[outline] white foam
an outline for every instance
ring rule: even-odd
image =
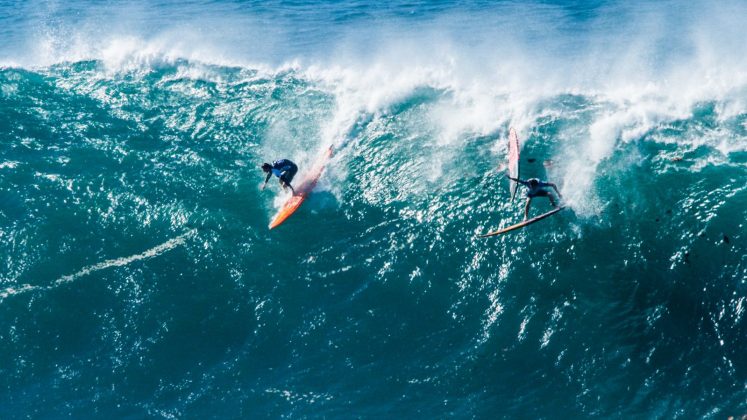
[[[73,274],[65,275],[57,279],[47,286],[35,286],[27,284],[13,287],[9,287],[0,292],[0,301],[10,296],[35,291],[50,290],[64,284],[72,282],[80,278],[99,271],[114,267],[120,267],[125,266],[137,261],[153,258],[159,256],[184,244],[187,239],[196,234],[197,230],[193,229],[185,233],[147,250],[141,253],[123,257],[106,260],[83,268]]]
[[[84,268],[73,274],[62,276],[53,283],[53,287],[65,283],[73,281],[80,277],[85,276],[94,272],[114,267],[119,267],[128,265],[134,262],[155,257],[184,244],[185,240],[196,233],[196,228],[167,241],[159,245],[149,249],[141,253],[129,256],[107,260]]]
[[[563,165],[549,171],[581,214],[596,214],[601,207],[593,194],[598,165],[610,156],[620,143],[636,140],[656,126],[688,116],[697,103],[716,101],[716,119],[725,120],[743,114],[747,87],[747,28],[742,21],[747,9],[743,2],[730,1],[715,3],[695,1],[673,9],[670,4],[635,5],[621,2],[599,7],[588,21],[577,22],[564,8],[542,4],[500,5],[485,12],[450,12],[420,21],[393,18],[362,29],[359,25],[341,26],[332,39],[316,36],[330,30],[323,25],[311,29],[306,49],[294,45],[297,22],[280,20],[270,25],[253,14],[203,11],[199,16],[182,16],[153,29],[141,23],[155,21],[149,10],[121,6],[102,22],[100,15],[83,17],[83,24],[30,36],[28,52],[3,59],[3,63],[30,63],[38,65],[98,58],[107,72],[134,71],[185,60],[190,64],[180,66],[178,77],[221,79],[203,63],[253,68],[273,76],[290,69],[326,90],[336,99],[336,110],[322,127],[319,149],[300,152],[299,161],[307,161],[330,144],[335,144],[337,153],[349,153],[346,147],[356,126],[387,115],[393,106],[413,96],[420,89],[431,89],[443,94],[430,105],[428,123],[435,128],[436,150],[482,135],[504,136],[508,126],[516,127],[525,143],[542,118],[557,116],[568,119],[568,111],[548,111],[547,100],[570,93],[594,99],[591,120],[567,124],[557,135],[575,152],[562,155]],[[448,154],[434,155],[430,180],[441,178],[440,163],[449,160]],[[268,131],[286,139],[289,130],[279,122]],[[722,142],[719,147],[726,152],[735,145]]]

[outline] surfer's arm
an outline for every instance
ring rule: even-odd
[[[511,180],[526,186],[528,186],[528,184],[527,182],[520,179],[511,177],[507,172],[505,175],[505,176]]]
[[[264,190],[264,187],[265,189],[267,183],[271,177],[272,176],[272,172],[271,172],[269,173],[268,173],[262,186],[261,189]]]
[[[555,191],[559,198],[562,198],[562,194],[559,191],[557,187],[554,183],[548,183],[547,182],[548,186],[552,187]]]

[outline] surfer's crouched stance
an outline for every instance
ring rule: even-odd
[[[262,170],[267,173],[262,189],[262,191],[273,174],[279,178],[279,182],[283,189],[290,188],[294,195],[295,191],[290,183],[298,170],[297,165],[288,159],[281,159],[273,162],[273,164],[263,163]]]
[[[509,179],[527,187],[528,188],[527,195],[527,199],[524,212],[524,220],[527,220],[528,216],[528,211],[533,197],[548,197],[552,206],[557,208],[557,204],[551,193],[545,188],[549,187],[553,188],[559,199],[563,199],[554,183],[545,182],[535,178],[524,180],[513,178],[507,174],[506,175]]]

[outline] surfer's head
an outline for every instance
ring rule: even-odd
[[[529,179],[528,182],[530,187],[533,188],[537,187],[539,184],[539,180],[535,178],[531,178],[533,179]]]
[[[268,173],[271,171],[272,167],[273,166],[268,163],[263,163],[261,167],[264,172]]]

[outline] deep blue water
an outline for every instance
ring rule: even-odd
[[[596,2],[202,2],[0,1],[0,418],[256,418],[297,417],[428,418],[720,418],[747,415],[747,107],[747,55],[744,2]],[[480,240],[475,235],[521,220],[524,200],[510,201],[504,170],[508,128],[516,127],[522,144],[521,175],[557,182],[568,209],[516,233]],[[329,144],[336,150],[315,192],[288,222],[271,232],[266,226],[286,197],[274,181],[262,192],[260,163],[286,157],[300,164],[299,181]],[[531,207],[533,216],[551,208],[540,198]]]

